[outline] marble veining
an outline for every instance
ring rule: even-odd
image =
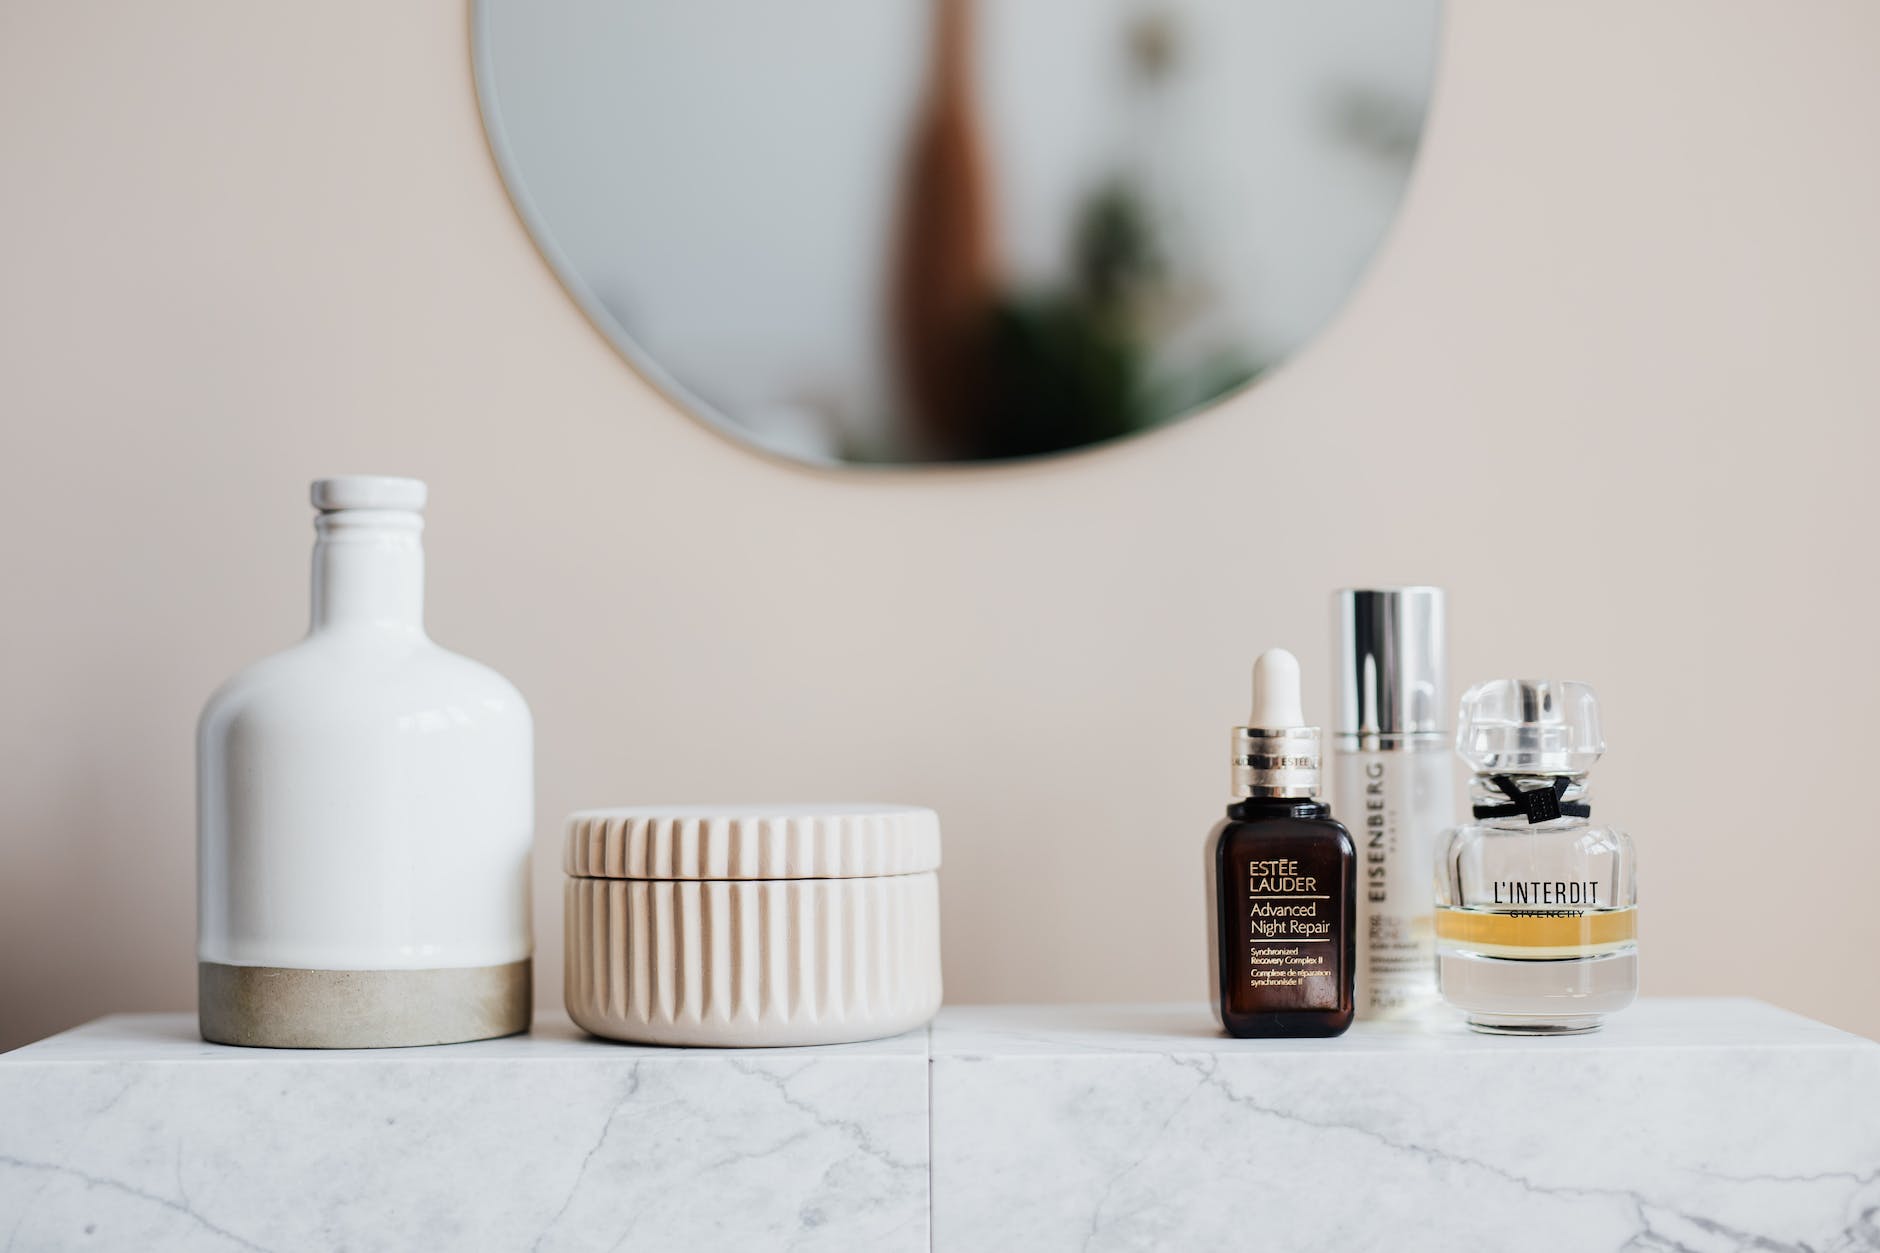
[[[188,1038],[193,1020],[178,1016],[113,1018],[0,1059],[0,1249],[268,1250],[616,1250],[710,1248],[925,1250],[928,1246],[925,1033],[854,1046],[756,1051],[659,1050],[590,1040],[553,1021],[535,1036],[430,1049],[315,1053],[227,1049]]]
[[[1471,1249],[1646,1253],[1846,1253],[1880,1250],[1880,1046],[1751,1001],[1645,1001],[1594,1036],[1540,1042],[1469,1035],[1448,1018],[1355,1029],[1331,1042],[1237,1042],[1217,1034],[1200,1006],[961,1007],[944,1011],[931,1030],[864,1044],[783,1050],[658,1049],[593,1040],[552,1016],[531,1036],[445,1047],[363,1052],[246,1051],[201,1043],[187,1015],[115,1016],[0,1058],[0,1250],[685,1250],[720,1248],[836,1250]]]
[[[935,1247],[1112,1250],[1187,1248],[1653,1251],[1880,1249],[1880,1046],[1749,1001],[1646,1001],[1594,1036],[1538,1042],[1471,1035],[1440,1013],[1421,1023],[1358,1027],[1334,1042],[1231,1042],[1180,1008],[966,1009],[943,1015],[933,1033]]]

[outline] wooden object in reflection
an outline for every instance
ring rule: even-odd
[[[976,100],[973,0],[933,0],[933,28],[925,96],[912,128],[891,266],[891,334],[899,396],[914,429],[914,456],[930,459],[970,459],[983,453],[988,326],[997,284],[988,162]]]

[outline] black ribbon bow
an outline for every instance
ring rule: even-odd
[[[1560,800],[1570,784],[1565,777],[1555,777],[1551,786],[1523,790],[1510,776],[1494,775],[1488,780],[1508,797],[1512,804],[1475,804],[1472,812],[1475,818],[1524,817],[1530,825],[1554,820],[1563,816],[1590,817],[1590,805],[1583,802],[1567,802]]]

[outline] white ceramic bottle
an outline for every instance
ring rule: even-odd
[[[529,711],[517,690],[494,671],[436,646],[423,629],[422,481],[354,475],[316,482],[311,629],[304,640],[239,672],[216,692],[204,709],[198,732],[199,1012],[205,1040],[276,1047],[381,1047],[487,1038],[527,1029],[532,1001],[529,866],[533,832],[532,729]]]

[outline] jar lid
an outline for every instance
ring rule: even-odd
[[[568,818],[564,869],[573,877],[654,880],[749,880],[875,877],[931,871],[941,865],[938,815],[930,809],[902,805],[832,804],[826,805],[642,806],[577,811]]]

